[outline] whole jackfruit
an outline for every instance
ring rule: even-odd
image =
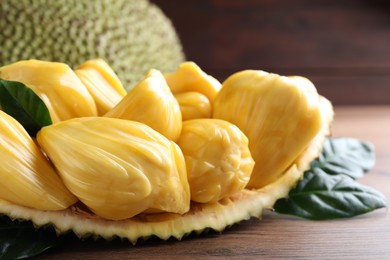
[[[27,59],[36,59],[61,62],[69,64],[73,68],[85,61],[90,59],[99,58],[106,60],[113,68],[127,89],[143,78],[146,72],[152,67],[165,72],[174,70],[184,58],[180,42],[170,21],[160,9],[146,0],[49,0],[5,0],[0,2],[0,66]]]

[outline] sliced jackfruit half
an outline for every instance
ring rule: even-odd
[[[276,200],[286,196],[289,192],[303,176],[304,171],[308,169],[311,161],[317,157],[321,151],[323,142],[326,137],[330,132],[330,128],[333,117],[333,111],[331,103],[321,96],[321,108],[322,128],[302,154],[298,158],[285,172],[282,176],[272,183],[258,189],[246,189],[216,203],[192,203],[190,211],[182,215],[169,213],[151,214],[141,214],[129,219],[117,221],[108,220],[98,217],[76,205],[61,211],[41,211],[13,204],[6,201],[0,200],[0,212],[14,219],[31,220],[36,226],[53,225],[59,234],[72,230],[78,237],[94,236],[101,237],[108,240],[114,237],[125,238],[135,244],[139,238],[146,238],[153,235],[165,240],[171,237],[179,239],[192,232],[200,233],[206,229],[212,229],[220,231],[233,224],[254,217],[260,217],[264,210],[271,209]]]

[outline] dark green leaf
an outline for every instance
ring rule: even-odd
[[[27,221],[20,222],[18,221],[11,221],[7,216],[0,216],[0,259],[21,259],[35,256],[56,245],[58,240],[55,232],[53,228],[44,228],[36,229],[31,222]]]
[[[323,150],[318,160],[312,161],[312,168],[319,167],[329,174],[343,174],[351,177],[355,179],[363,176],[365,172],[372,168],[375,163],[374,147],[370,144],[353,138],[332,138],[325,141],[323,146]]]
[[[44,126],[52,124],[49,112],[46,106],[42,100],[29,88],[20,82],[8,81],[0,79],[0,106],[2,110],[14,118],[20,123],[21,123],[26,130],[31,136],[35,136],[38,131]]]
[[[298,183],[297,187],[290,191],[288,198],[278,200],[274,206],[276,212],[284,214],[288,214],[315,220],[342,218],[352,217],[372,211],[379,208],[386,207],[386,199],[382,194],[375,190],[358,183],[354,179],[360,177],[374,166],[375,158],[374,149],[372,145],[353,138],[333,138],[325,141],[322,153],[319,158],[311,163],[311,169],[305,173],[304,178]]]
[[[359,183],[347,176],[343,175],[332,175],[325,173],[321,168],[315,168],[310,171],[306,172],[303,180],[299,182],[296,188],[290,191],[288,198],[278,200],[274,206],[275,211],[279,213],[293,215],[309,219],[316,220],[343,218],[351,217],[370,212],[376,209],[386,207],[386,199],[382,194],[375,190]]]

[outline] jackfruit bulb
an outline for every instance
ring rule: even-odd
[[[90,59],[100,58],[108,62],[123,83],[127,90],[140,81],[149,69],[153,67],[164,72],[173,71],[184,59],[181,45],[176,33],[170,21],[160,9],[146,0],[66,0],[9,0],[0,2],[0,67],[20,60],[35,59],[62,62],[68,64],[73,68]]]
[[[183,214],[189,210],[190,202],[190,193],[183,154],[176,144],[146,125],[133,121],[112,118],[98,117],[84,117],[65,121],[42,128],[37,137],[37,141],[54,164],[68,189],[96,214],[107,219],[117,220],[129,218],[146,211],[150,213],[169,212]]]

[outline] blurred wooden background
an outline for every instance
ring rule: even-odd
[[[375,104],[390,104],[390,1],[379,0],[251,0],[150,0],[160,7],[172,21],[181,39],[187,58],[199,64],[203,70],[222,81],[232,73],[245,69],[260,69],[284,75],[299,75],[306,76],[314,82],[321,94],[327,97],[336,105]]]

